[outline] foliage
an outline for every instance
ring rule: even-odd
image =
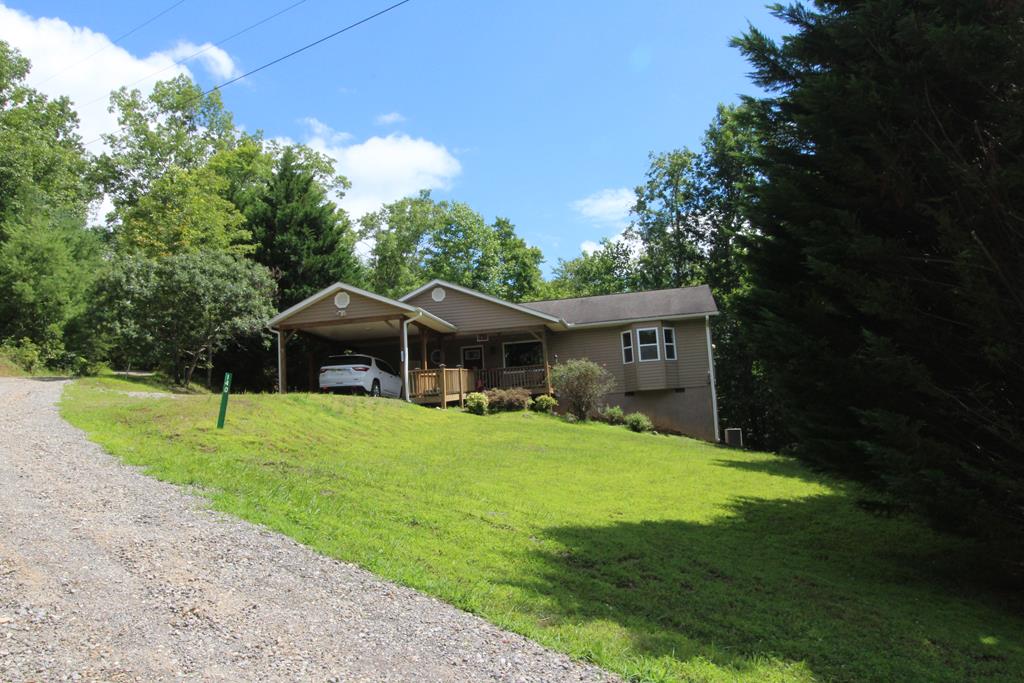
[[[877,0],[854,4],[821,3],[815,10],[799,5],[778,8],[775,13],[795,29],[780,45],[753,28],[736,42],[753,66],[755,81],[772,95],[749,103],[751,120],[765,143],[758,162],[765,181],[758,186],[749,261],[752,286],[744,309],[748,327],[797,442],[796,452],[808,460],[865,479],[924,511],[936,525],[985,537],[1008,571],[1024,578],[1024,415],[1018,399],[1024,394],[1024,177],[1024,103],[1017,85],[1024,63],[1024,6],[1017,3],[958,2],[898,2]]]
[[[262,189],[247,202],[245,212],[255,245],[254,259],[270,269],[278,281],[278,307],[283,310],[338,280],[360,286],[364,278],[362,266],[355,254],[356,235],[350,225],[347,215],[328,199],[328,192],[343,190],[348,184],[346,180],[335,175],[331,160],[305,147],[286,146],[278,151],[271,175]]]
[[[554,365],[551,372],[552,383],[558,397],[568,404],[568,412],[580,420],[586,420],[596,407],[600,399],[614,387],[614,379],[607,370],[590,360],[584,358],[570,360]]]
[[[609,424],[616,425],[624,424],[625,420],[625,413],[621,407],[612,405],[613,406],[605,406],[600,409],[598,416],[601,420]]]
[[[157,363],[170,376],[187,387],[197,366],[233,339],[259,330],[273,314],[272,298],[274,285],[266,269],[248,260],[217,252],[193,252],[164,257],[151,261],[131,257],[114,269],[101,285],[102,299],[122,303],[111,311],[107,324],[122,354],[130,359],[134,357],[130,347],[138,340],[143,340],[144,357],[139,359]]]
[[[173,170],[188,172],[203,168],[218,152],[230,149],[238,144],[240,136],[234,125],[231,114],[223,107],[219,91],[215,90],[204,96],[202,88],[183,74],[170,80],[158,82],[149,96],[144,97],[140,91],[123,88],[111,93],[111,110],[117,114],[119,131],[102,136],[110,151],[102,154],[96,159],[93,175],[104,193],[111,198],[115,208],[107,221],[113,225],[119,224],[127,210],[137,205],[157,181]]]
[[[50,210],[44,206],[35,205],[34,209],[7,222],[4,231],[6,239],[0,242],[0,339],[29,339],[40,351],[42,364],[52,364],[61,360],[65,353],[67,328],[86,309],[88,288],[100,266],[101,246],[98,234],[85,229],[80,218],[72,212]],[[81,351],[70,343],[73,351]]]
[[[153,180],[147,192],[132,205],[122,209],[123,221],[115,233],[118,245],[123,250],[137,252],[151,257],[164,256],[190,251],[215,251],[237,253],[247,253],[252,251],[250,231],[244,226],[245,218],[233,204],[222,196],[228,186],[227,181],[207,167],[187,171],[173,166],[162,176]]]
[[[488,407],[491,412],[522,411],[530,407],[531,401],[531,395],[530,391],[524,388],[520,388],[500,389],[487,389],[484,393],[488,400]]]
[[[554,270],[552,280],[546,285],[545,298],[567,298],[591,296],[638,290],[638,274],[634,249],[626,242],[603,239],[598,250],[567,261],[560,259]]]
[[[372,291],[394,297],[401,296],[433,278],[439,278],[513,301],[529,298],[536,293],[541,283],[540,266],[543,258],[539,249],[530,246],[516,235],[514,227],[507,219],[498,218],[494,225],[487,225],[482,216],[463,203],[435,202],[425,190],[417,198],[405,198],[384,206],[377,212],[362,218],[361,238],[374,242],[369,261],[369,286]]]
[[[557,399],[552,396],[544,394],[536,397],[532,402],[529,407],[532,411],[549,414],[554,413],[558,405]]]
[[[634,412],[626,415],[623,419],[623,424],[630,430],[634,432],[646,432],[653,431],[653,424],[650,418],[641,412]]]
[[[983,588],[972,571],[975,544],[932,532],[911,516],[888,518],[870,514],[858,504],[859,488],[839,485],[787,458],[726,449],[680,437],[650,438],[598,423],[570,425],[533,413],[501,413],[482,420],[458,411],[430,410],[400,402],[305,394],[234,396],[228,428],[215,430],[216,394],[139,402],[108,379],[89,379],[66,388],[62,413],[108,450],[161,479],[205,490],[213,507],[291,536],[319,551],[444,600],[554,648],[621,674],[625,680],[772,683],[924,681],[947,683],[1021,680],[1024,669],[1023,621],[1020,594]]]
[[[24,84],[30,69],[30,62],[6,42],[0,40],[0,240],[4,239],[3,228],[8,221],[30,221],[30,212],[40,206],[69,211],[84,219],[86,205],[94,194],[93,188],[85,179],[87,164],[77,127],[78,120],[67,97],[51,99]]]
[[[464,402],[466,411],[478,415],[484,415],[488,412],[489,402],[489,398],[485,393],[477,392],[472,392],[466,396]]]

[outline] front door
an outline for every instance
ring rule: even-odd
[[[483,346],[464,346],[461,350],[461,363],[464,368],[471,369],[483,369],[484,365],[483,360]]]

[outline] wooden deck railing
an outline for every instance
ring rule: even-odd
[[[544,365],[533,365],[502,368],[492,368],[476,370],[477,376],[477,385],[486,388],[500,388],[504,389],[515,388],[539,389],[547,391],[548,377],[548,368]]]
[[[549,392],[549,367],[543,365],[503,368],[483,369],[449,368],[414,369],[409,371],[409,398],[417,403],[437,403],[443,406],[449,401],[459,401],[461,406],[466,394],[477,390],[495,388],[514,388],[521,387],[537,392]]]

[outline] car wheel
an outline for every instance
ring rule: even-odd
[[[380,384],[378,380],[374,380],[372,385],[371,392],[371,397],[380,397],[381,393],[381,388]]]

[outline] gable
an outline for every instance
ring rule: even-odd
[[[431,287],[404,300],[403,302],[423,309],[455,325],[461,333],[485,332],[528,327],[537,327],[545,324],[545,320],[531,314],[460,291],[442,284],[437,284],[445,293],[444,301],[438,302],[433,300],[432,293],[435,288]]]
[[[336,292],[330,291],[316,301],[289,316],[280,322],[281,326],[286,327],[305,324],[333,321],[340,321],[353,318],[376,317],[387,315],[400,316],[403,311],[398,307],[349,291],[350,304],[345,308],[344,315],[339,315],[339,310],[334,303],[334,296]]]

